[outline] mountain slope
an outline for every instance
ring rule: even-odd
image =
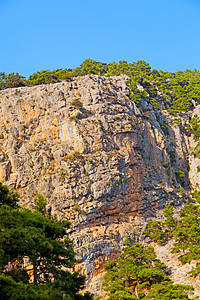
[[[59,218],[72,220],[71,234],[77,254],[78,265],[88,277],[87,287],[94,291],[102,289],[100,285],[102,278],[102,266],[109,258],[116,259],[119,253],[127,234],[132,242],[144,240],[143,233],[147,221],[152,218],[162,218],[162,210],[166,203],[171,202],[179,211],[182,204],[190,198],[190,183],[198,188],[199,175],[197,168],[199,161],[199,157],[189,156],[190,150],[194,143],[191,133],[186,130],[193,112],[189,110],[177,118],[171,115],[163,106],[164,99],[161,92],[155,99],[163,109],[153,106],[149,97],[143,97],[140,104],[140,108],[130,99],[132,93],[127,82],[129,78],[125,75],[107,77],[94,75],[79,76],[67,82],[63,81],[58,83],[28,87],[13,88],[0,91],[0,145],[1,149],[0,162],[0,179],[10,187],[18,190],[26,206],[31,207],[34,196],[41,193],[48,199],[48,209],[57,214]],[[194,111],[199,115],[199,105]],[[143,90],[142,85],[138,84],[138,89]],[[188,166],[189,162],[192,167],[190,172]]]

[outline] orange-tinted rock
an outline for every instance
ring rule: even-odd
[[[103,291],[99,283],[103,275],[102,266],[109,259],[116,259],[120,252],[124,240],[127,234],[132,242],[141,240],[145,225],[148,218],[157,217],[158,213],[168,201],[179,204],[182,197],[177,190],[181,186],[177,183],[175,172],[181,170],[185,172],[185,190],[189,188],[187,165],[185,154],[189,149],[189,143],[179,129],[173,125],[172,118],[165,112],[157,111],[161,120],[167,120],[171,127],[169,135],[164,135],[151,104],[144,101],[144,113],[149,116],[149,120],[129,98],[129,90],[126,84],[127,77],[123,75],[108,78],[103,76],[89,75],[82,77],[77,77],[71,82],[62,82],[54,84],[18,88],[18,92],[14,89],[8,89],[0,92],[0,147],[1,151],[0,162],[0,178],[5,183],[18,190],[26,206],[31,207],[35,194],[42,193],[48,200],[48,207],[61,218],[72,220],[72,225],[70,234],[73,239],[79,265],[87,276],[87,286],[93,291]],[[72,103],[76,98],[83,104],[82,108],[77,107]],[[176,163],[170,159],[170,151],[174,151],[176,158]],[[173,141],[177,144],[175,149]]]

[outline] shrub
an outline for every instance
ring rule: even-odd
[[[71,104],[73,106],[79,109],[80,109],[84,106],[83,105],[80,101],[79,99],[76,99],[72,101]]]
[[[184,182],[184,176],[185,176],[184,172],[180,171],[176,172],[175,173],[175,174],[177,181],[181,184],[185,183]]]
[[[163,130],[164,134],[169,134],[169,126],[167,122],[166,121],[162,121],[164,122],[160,124],[161,129]]]
[[[76,204],[77,205],[74,205],[73,209],[75,210],[73,211],[80,212],[81,210],[81,209],[80,205]]]
[[[195,190],[193,193],[191,193],[194,198],[195,198],[198,203],[200,203],[200,191]]]
[[[172,163],[175,162],[176,162],[176,152],[173,150],[169,151],[169,153],[170,159]]]

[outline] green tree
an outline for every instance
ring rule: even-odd
[[[124,74],[128,75],[130,79],[127,81],[130,91],[129,98],[139,106],[144,97],[156,110],[160,109],[160,104],[156,98],[158,90],[162,98],[162,103],[169,112],[174,115],[185,113],[189,110],[193,108],[193,101],[200,103],[200,80],[199,82],[200,72],[197,70],[192,71],[190,70],[173,72],[173,73],[162,71],[152,70],[148,63],[142,60],[128,64],[127,61],[112,62],[108,64],[95,61],[91,59],[86,59],[80,66],[73,69],[59,69],[51,71],[47,70],[42,70],[31,75],[28,80],[25,81],[23,76],[13,73],[7,75],[3,72],[0,73],[0,89],[11,87],[16,87],[25,85],[32,86],[40,84],[45,84],[58,82],[60,80],[71,80],[71,78],[78,76],[83,76],[88,74],[92,74],[110,76]],[[167,126],[163,124],[163,128],[167,135],[168,131]]]
[[[5,76],[4,77],[4,86],[2,87],[7,88],[13,88],[25,86],[25,80],[24,82],[25,77],[22,76],[17,73],[15,74],[16,73],[11,73]]]
[[[182,209],[177,220],[173,215],[173,208],[169,203],[164,211],[165,220],[164,222],[156,221],[150,221],[145,232],[152,240],[160,244],[172,238],[175,240],[173,248],[171,253],[177,253],[182,264],[189,263],[193,260],[200,260],[200,204],[187,203]],[[198,262],[197,265],[190,273],[193,276],[198,276],[200,273],[200,266]],[[199,203],[199,193],[195,190],[193,196]]]
[[[56,71],[53,71],[43,70],[38,72],[37,72],[30,76],[28,80],[26,81],[26,85],[31,86],[33,86],[43,84],[55,83],[58,82],[59,78],[56,73]]]
[[[166,234],[168,238],[172,236],[173,235],[173,231],[175,228],[177,224],[177,222],[173,215],[174,215],[174,209],[172,205],[170,204],[168,204],[164,210],[163,212],[165,219],[164,223],[163,223],[165,231],[165,236]]]
[[[175,253],[179,253],[180,255],[179,259],[183,264],[188,262],[189,264],[192,260],[196,260],[200,259],[200,206],[190,203],[192,204],[186,204],[182,210],[180,214],[180,217],[175,228],[173,232],[173,236],[175,237],[175,241],[173,251]]]
[[[193,289],[193,287],[189,285],[173,284],[174,283],[170,280],[165,280],[159,284],[156,284],[152,285],[152,287],[149,293],[142,299],[147,300],[170,300],[179,299],[177,300],[192,299],[188,297],[188,292],[191,292]]]
[[[165,220],[164,222],[160,221],[156,221],[150,220],[145,231],[145,234],[150,237],[151,240],[160,244],[173,236],[173,231],[175,228],[177,224],[177,222],[173,215],[174,214],[174,210],[172,205],[170,204],[169,203],[163,211],[163,214],[165,218]]]
[[[151,240],[158,243],[158,244],[162,244],[166,236],[164,230],[164,226],[163,222],[159,221],[156,221],[150,220],[145,231],[145,234],[150,237]]]
[[[0,206],[5,204],[13,208],[17,208],[18,207],[19,197],[18,193],[14,190],[9,190],[8,186],[7,185],[3,185],[1,181],[0,183]]]
[[[191,125],[191,129],[193,130],[191,130],[193,134],[193,137],[194,141],[197,141],[195,142],[199,141],[200,137],[200,120],[197,114],[195,114],[193,118],[192,118],[190,123]]]
[[[46,209],[47,201],[46,199],[42,194],[38,194],[34,200],[35,208],[35,210],[43,214],[44,215],[45,215],[47,211]]]
[[[161,299],[166,300],[175,299],[189,299],[189,298],[185,291],[193,288],[191,286],[181,285],[173,285],[173,283],[164,273],[166,266],[157,259],[152,247],[145,248],[143,245],[135,244],[131,247],[124,247],[121,254],[118,259],[118,262],[110,261],[103,266],[106,272],[104,280],[105,291],[109,291],[108,300],[137,299]],[[160,291],[164,298],[155,298],[155,295],[158,295],[158,291]],[[171,294],[168,290],[167,287],[171,289]],[[179,297],[184,296],[183,298]]]
[[[37,210],[33,211],[22,207],[17,206],[18,198],[13,191],[9,191],[7,187],[1,184],[0,187],[0,276],[0,294],[3,293],[10,295],[8,299],[31,299],[30,293],[38,295],[34,299],[93,299],[88,293],[86,296],[79,294],[79,290],[83,287],[85,278],[77,272],[71,273],[66,268],[73,268],[75,261],[74,252],[72,243],[68,236],[67,231],[70,225],[70,221],[59,221],[54,217],[43,214],[47,210],[44,206],[44,198],[40,195],[36,197],[38,204]],[[29,264],[29,271],[24,265],[24,257],[28,258]],[[16,296],[24,293],[23,297]],[[8,268],[8,263],[11,268]]]

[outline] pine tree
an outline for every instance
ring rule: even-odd
[[[59,221],[54,217],[45,214],[44,200],[43,196],[35,199],[38,206],[36,212],[16,205],[19,199],[17,195],[14,191],[10,191],[6,186],[0,184],[0,295],[4,294],[4,299],[13,299],[17,300],[30,299],[72,299],[83,299],[87,300],[92,299],[90,294],[83,295],[79,294],[79,290],[84,287],[85,277],[76,272],[72,273],[66,270],[73,267],[75,262],[74,252],[72,242],[69,238],[67,231],[70,225],[70,221]],[[28,258],[29,264],[28,270],[24,265],[24,258]]]
[[[182,285],[174,285],[172,281],[163,273],[167,266],[157,259],[152,247],[145,248],[143,245],[135,244],[131,247],[126,246],[122,250],[122,252],[118,259],[118,262],[110,261],[103,266],[106,272],[104,280],[105,291],[109,291],[108,300],[141,299],[158,299],[162,300],[181,299],[189,299],[186,291],[194,288],[190,286]]]

